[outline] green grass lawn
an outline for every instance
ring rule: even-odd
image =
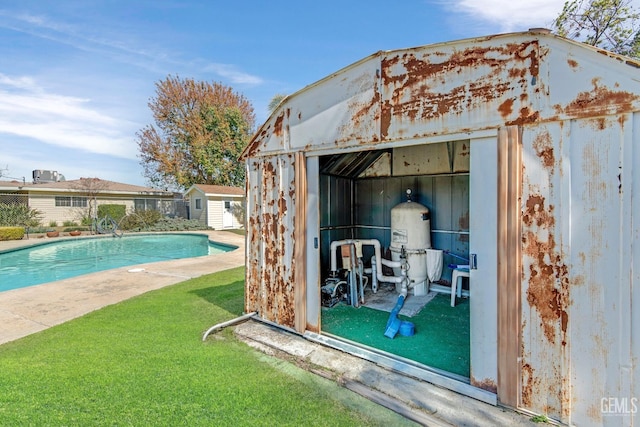
[[[209,326],[242,315],[244,268],[238,268],[191,280],[113,305],[44,331],[0,346],[0,426],[89,426],[98,425],[121,426],[193,426],[358,425],[401,425],[409,422],[328,380],[306,372],[287,362],[259,353],[235,339],[230,328],[219,332],[203,343],[200,337]]]

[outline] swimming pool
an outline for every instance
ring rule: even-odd
[[[84,238],[51,242],[0,253],[0,292],[45,283],[109,269],[152,262],[195,257],[227,252],[237,248],[234,246],[211,242],[205,234],[143,234],[141,235],[126,235],[120,238],[108,237]]]

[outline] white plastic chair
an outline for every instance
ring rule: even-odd
[[[456,294],[460,299],[462,288],[462,278],[465,277],[470,278],[469,265],[458,265],[453,271],[452,275],[451,288],[451,307],[455,307],[455,302]]]

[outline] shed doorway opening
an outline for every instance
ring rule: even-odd
[[[370,151],[331,155],[319,157],[321,333],[343,339],[417,363],[452,377],[466,379],[470,378],[470,309],[469,298],[470,140],[459,140]],[[383,277],[408,275],[406,296],[400,304],[403,283],[376,279],[381,269]],[[459,272],[460,297],[451,298],[452,281],[455,271]],[[417,247],[410,247],[412,239],[426,232],[428,241],[421,241]],[[401,262],[406,259],[406,268],[391,265],[385,261]],[[408,222],[403,218],[405,207],[416,214],[409,212]]]

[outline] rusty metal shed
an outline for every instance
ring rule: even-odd
[[[634,167],[640,164],[640,63],[538,30],[532,30],[405,49],[378,52],[288,96],[260,128],[242,156],[247,168],[247,260],[245,310],[275,324],[320,341],[331,341],[322,335],[320,288],[329,240],[350,236],[387,239],[388,223],[375,228],[370,219],[399,200],[406,184],[450,189],[439,198],[448,202],[437,244],[459,246],[478,257],[477,268],[470,271],[470,375],[467,383],[427,373],[424,379],[487,402],[541,414],[570,425],[631,425],[640,395],[640,374],[638,370],[640,309],[632,302],[640,300],[640,231],[635,217],[640,211],[640,181]]]

